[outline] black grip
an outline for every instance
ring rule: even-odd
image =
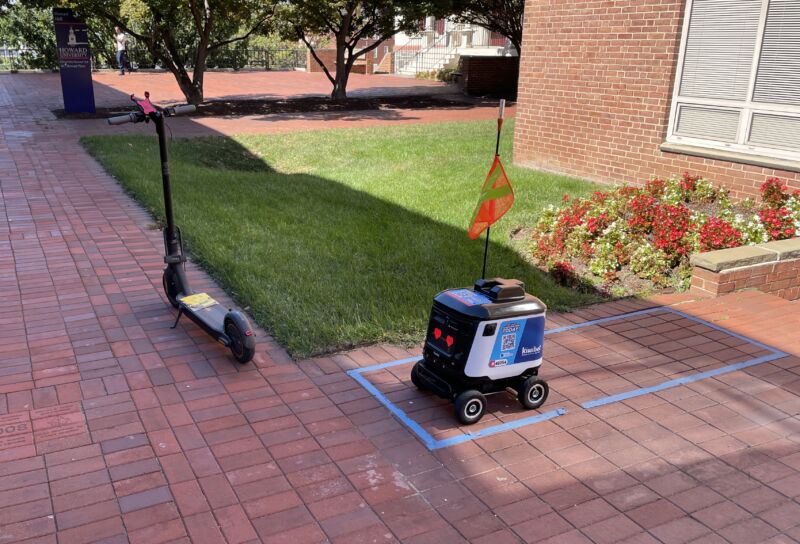
[[[187,104],[185,105],[180,105],[167,108],[168,114],[171,116],[184,115],[192,113],[196,111],[196,106]]]
[[[108,123],[111,125],[119,125],[131,122],[137,123],[139,114],[134,112],[123,115],[117,116],[107,119]]]

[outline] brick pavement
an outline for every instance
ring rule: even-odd
[[[417,123],[447,122],[496,118],[496,106],[481,105],[466,99],[463,106],[454,106],[443,109],[387,107],[375,110],[293,113],[231,117],[172,118],[170,125],[176,133],[185,136],[256,133],[276,133],[303,130]],[[283,98],[328,95],[330,85],[322,73],[284,72],[255,72],[245,73],[213,72],[208,74],[206,82],[206,99],[241,98]],[[183,102],[183,98],[172,76],[164,73],[138,73],[122,76],[107,72],[93,74],[96,103],[98,107],[130,106],[129,94],[133,92],[141,96],[145,90],[151,91],[154,102],[164,104]],[[459,95],[454,89],[436,82],[381,75],[366,76],[354,74],[349,85],[349,95],[355,97],[372,97],[430,95]],[[58,74],[19,74],[4,77],[4,85],[28,100],[52,110],[62,108],[60,82]],[[63,121],[63,126],[82,135],[137,133],[143,132],[142,127],[130,125],[111,127],[102,120],[70,120]],[[509,117],[514,115],[515,107],[511,104],[506,110]]]
[[[800,542],[800,318],[796,303],[752,292],[707,301],[675,296],[646,301],[617,301],[550,318],[550,326],[575,323],[664,303],[791,354],[773,362],[591,410],[576,408],[553,420],[431,452],[344,371],[413,355],[416,351],[381,345],[313,360],[295,362],[261,330],[255,362],[237,367],[224,350],[188,322],[170,330],[174,314],[160,290],[161,242],[148,217],[81,148],[69,124],[57,122],[34,91],[0,78],[0,431],[0,542],[72,543],[87,542],[464,542]],[[664,319],[634,322],[632,328],[590,327],[546,347],[542,376],[553,381],[556,402],[582,399],[590,386],[610,392],[618,379],[645,385],[657,374],[681,372],[689,359],[693,370],[751,354],[745,346],[705,330],[683,338]],[[448,407],[428,399],[431,420],[445,432],[455,429]],[[191,279],[227,302],[207,276],[190,266]],[[408,387],[408,377],[398,372],[396,392]],[[656,336],[681,344],[660,347]]]

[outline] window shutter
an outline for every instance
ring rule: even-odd
[[[753,100],[757,102],[800,105],[800,3],[796,0],[771,0],[769,4],[761,54],[759,61]]]
[[[686,97],[738,100],[746,100],[754,52],[756,44],[762,0],[694,0],[688,28],[679,95]],[[797,3],[797,0],[786,0],[782,3]]]
[[[724,142],[735,142],[738,130],[740,113],[734,110],[716,109],[708,107],[698,107],[683,105],[680,108],[675,132],[677,135],[708,139]]]
[[[754,113],[750,132],[749,143],[762,146],[783,149],[796,150],[800,149],[800,118],[796,117],[766,114],[760,113]]]

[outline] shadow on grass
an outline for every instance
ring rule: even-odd
[[[171,145],[171,167],[176,216],[191,254],[244,305],[265,328],[297,358],[379,341],[419,343],[426,325],[432,297],[441,289],[471,285],[480,274],[483,240],[470,241],[463,230],[329,179],[306,173],[281,173],[231,138],[175,139]],[[152,136],[88,137],[81,141],[131,194],[162,219],[163,209],[156,140]],[[590,301],[595,297],[563,289],[507,245],[491,242],[488,274],[523,279],[528,290],[554,308],[565,309]]]

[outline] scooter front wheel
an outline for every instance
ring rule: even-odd
[[[231,311],[225,316],[224,323],[224,331],[230,341],[229,347],[234,358],[241,364],[245,364],[251,360],[255,353],[255,338],[254,333],[250,324],[246,317],[241,312],[235,311]]]
[[[179,305],[177,298],[179,291],[176,274],[174,272],[171,267],[166,267],[163,273],[162,280],[163,288],[168,300],[173,307],[177,309]]]

